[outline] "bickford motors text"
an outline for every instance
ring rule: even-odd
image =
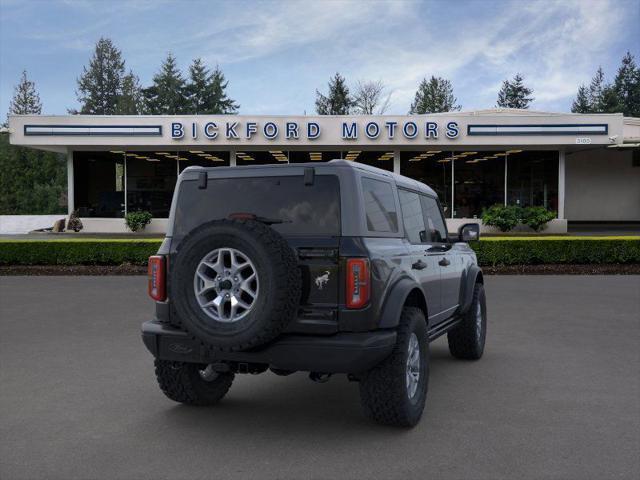
[[[262,123],[250,121],[246,122],[237,121],[220,123],[210,121],[208,122],[191,122],[187,123],[177,122],[171,123],[171,138],[177,140],[185,138],[197,139],[201,137],[211,140],[223,137],[229,140],[236,139],[245,139],[249,140],[257,136],[261,136],[269,141],[278,139],[293,140],[303,138],[314,140],[320,138],[323,133],[321,125],[314,121],[304,122],[287,121],[280,123],[269,121]],[[451,139],[458,138],[460,129],[457,122],[451,120],[441,127],[437,122],[429,121],[423,122],[410,120],[401,122],[393,121],[370,121],[362,124],[352,121],[344,121],[335,126],[341,129],[340,137],[345,140],[356,140],[362,136],[374,140],[382,137],[391,140],[399,136],[409,139],[423,138],[428,139],[437,139],[441,136]]]

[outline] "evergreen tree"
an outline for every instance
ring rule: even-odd
[[[204,64],[201,59],[195,59],[189,69],[190,78],[185,90],[188,102],[188,106],[190,113],[197,114],[231,114],[236,113],[239,107],[233,100],[228,98],[226,94],[226,90],[228,83],[225,79],[224,74],[217,65],[211,74]]]
[[[607,86],[605,80],[604,72],[600,65],[597,70],[589,85],[589,100],[591,113],[604,113],[604,93]]]
[[[345,79],[337,72],[334,77],[329,80],[329,91],[327,97],[316,89],[316,110],[319,115],[348,115],[355,103],[351,97]]]
[[[9,109],[9,113],[18,115],[33,114],[41,114],[42,106],[41,102],[33,81],[28,80],[26,70],[23,70],[19,84],[14,88],[14,95],[10,103]]]
[[[591,105],[589,96],[589,92],[585,86],[581,85],[578,90],[576,98],[572,103],[571,112],[574,113],[591,113]]]
[[[618,70],[613,86],[624,116],[629,116],[640,117],[640,70],[636,65],[633,55],[629,52],[623,57],[621,65]]]
[[[217,65],[208,82],[208,89],[210,93],[208,109],[206,113],[219,114],[236,114],[240,106],[236,102],[227,96],[226,91],[228,84],[222,71],[221,71]]]
[[[152,86],[142,91],[145,97],[147,110],[152,114],[166,114],[170,115],[188,113],[188,102],[186,96],[186,85],[181,73],[177,66],[175,57],[169,53],[163,63],[159,72],[153,78],[153,82]]]
[[[144,113],[144,100],[138,77],[130,71],[128,74],[123,77],[120,94],[117,100],[116,110],[117,114],[128,115],[136,115]]]
[[[211,113],[206,111],[208,106],[208,88],[210,73],[200,58],[196,58],[192,63],[189,69],[190,78],[185,90],[188,101],[190,113],[194,114]]]
[[[503,82],[502,87],[498,94],[497,106],[504,108],[527,109],[534,98],[530,96],[533,92],[533,90],[525,86],[523,81],[524,79],[520,74],[516,74],[512,81],[506,80]]]
[[[78,85],[77,98],[81,105],[80,113],[85,114],[112,115],[117,113],[118,100],[121,94],[122,82],[125,75],[125,64],[120,50],[116,48],[112,41],[107,38],[100,38],[96,45],[95,50],[88,67],[83,67],[83,73],[77,81]]]
[[[457,100],[453,93],[453,88],[450,81],[440,77],[431,76],[429,80],[425,78],[422,80],[415,95],[414,101],[411,105],[409,114],[422,114],[443,112],[456,111],[460,110],[461,106],[456,104]]]

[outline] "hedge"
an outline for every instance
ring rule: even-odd
[[[162,241],[155,239],[151,240],[141,239],[132,240],[126,239],[69,239],[67,240],[28,240],[6,241],[0,240],[0,265],[119,265],[126,263],[137,265],[146,265],[149,257],[157,252]]]
[[[479,264],[493,266],[535,264],[591,264],[640,263],[640,237],[585,237],[549,236],[547,237],[487,237],[470,244],[477,253]],[[125,263],[136,265],[146,265],[148,257],[157,251],[161,243],[159,239],[75,239],[59,240],[0,240],[0,265],[119,265]]]
[[[488,237],[472,243],[472,247],[476,252],[480,264],[493,266],[512,265],[557,264],[597,264],[640,263],[640,237],[588,237],[550,236],[548,237]]]

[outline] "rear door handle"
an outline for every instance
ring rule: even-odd
[[[444,257],[438,262],[440,266],[446,266],[450,265],[451,262],[445,257]]]
[[[419,260],[412,264],[412,269],[419,270],[425,269],[427,266],[427,264],[421,260]]]

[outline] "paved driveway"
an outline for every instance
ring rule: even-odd
[[[443,338],[432,345],[432,373],[425,417],[415,429],[406,432],[369,423],[360,413],[357,387],[339,376],[322,385],[309,382],[303,373],[284,378],[270,374],[238,377],[228,397],[217,407],[207,409],[179,406],[164,398],[154,382],[151,359],[139,339],[139,326],[153,308],[145,295],[144,277],[0,277],[0,479],[45,479],[283,478],[300,479],[385,478],[428,478],[493,479],[556,478],[569,479],[640,478],[640,277],[487,277],[490,324],[485,358],[472,364],[450,358]]]

